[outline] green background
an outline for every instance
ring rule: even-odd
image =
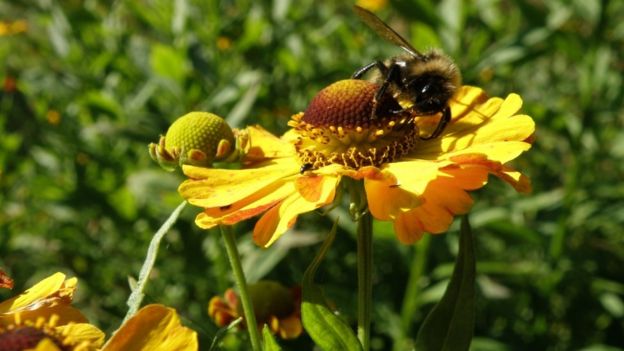
[[[377,37],[352,12],[350,3],[305,0],[247,1],[38,1],[0,2],[0,21],[27,20],[27,32],[0,36],[0,79],[5,80],[0,97],[0,266],[17,281],[14,291],[0,291],[4,300],[58,270],[80,279],[75,305],[108,334],[118,326],[127,309],[128,277],[138,275],[150,238],[181,200],[175,189],[184,176],[162,171],[149,157],[147,149],[175,118],[191,110],[208,110],[225,117],[235,128],[257,123],[276,133],[285,132],[290,115],[302,110],[320,88],[347,77],[364,64],[400,53],[399,49]],[[419,48],[440,47],[458,62],[466,84],[481,86],[493,97],[515,92],[524,97],[524,112],[534,117],[538,128],[533,148],[513,164],[532,178],[534,193],[521,196],[497,179],[473,195],[476,201],[471,217],[477,241],[478,297],[474,350],[623,350],[624,344],[624,118],[622,79],[624,68],[624,3],[620,1],[545,1],[450,0],[444,1],[391,1],[377,13]],[[373,349],[408,349],[425,314],[444,291],[457,250],[457,227],[412,246],[399,245],[388,223],[375,223]],[[173,231],[165,238],[147,292],[146,303],[161,302],[176,308],[186,324],[198,332],[203,349],[207,349],[217,329],[205,312],[208,300],[233,285],[219,232],[198,230],[192,220],[199,209],[187,207]],[[298,283],[333,218],[310,214],[301,217],[296,228],[266,252],[253,245],[249,236],[253,221],[235,226],[250,280],[269,278],[291,285]],[[343,315],[354,323],[355,259],[354,228],[345,222],[317,278]],[[225,350],[247,349],[244,333],[230,334],[222,343]],[[281,342],[286,350],[312,349],[310,338],[303,336],[295,341]],[[417,283],[418,290],[404,297],[410,274]]]

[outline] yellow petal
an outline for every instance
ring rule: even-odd
[[[258,215],[274,206],[295,191],[293,181],[283,183],[273,184],[260,190],[256,193],[231,205],[223,207],[206,209],[196,217],[196,223],[200,228],[208,229],[219,224],[231,225]]]
[[[505,166],[504,168],[495,174],[499,177],[514,187],[515,190],[521,193],[531,193],[532,189],[531,183],[529,178],[517,171],[509,167]]]
[[[451,160],[455,158],[459,155],[472,154],[480,154],[487,157],[488,160],[503,163],[510,161],[518,157],[522,153],[531,148],[531,144],[519,141],[506,141],[504,142],[492,142],[469,146],[464,149],[447,153],[441,156],[442,159]]]
[[[52,340],[46,337],[38,343],[36,347],[27,349],[24,351],[62,351]]]
[[[416,207],[421,203],[418,196],[401,188],[382,181],[365,179],[365,188],[369,209],[375,218],[381,220],[393,220],[401,213]]]
[[[20,311],[24,311],[45,306],[53,306],[61,303],[70,304],[72,296],[77,284],[77,278],[72,278],[65,281],[65,275],[61,273],[55,273],[36,284],[21,294],[15,297],[0,303],[0,314],[14,313]]]
[[[166,307],[162,305],[149,305],[140,309],[135,316],[123,324],[121,328],[117,331],[104,347],[102,351],[138,351],[142,350],[147,351],[194,351],[198,349],[197,335],[194,331],[181,325],[180,320],[174,309]]]
[[[448,166],[442,170],[441,176],[430,182],[422,197],[424,203],[412,210],[399,215],[394,222],[394,228],[398,238],[402,242],[407,244],[412,243],[420,239],[424,232],[433,233],[440,233],[446,231],[452,222],[454,215],[467,213],[471,208],[473,201],[466,191],[478,188],[486,184],[489,171],[488,167],[477,165]]]
[[[245,156],[244,162],[254,162],[270,158],[290,157],[296,154],[294,144],[286,140],[277,137],[259,126],[250,126],[245,130],[248,134],[249,140],[244,150]]]
[[[290,158],[286,160],[280,160],[262,167],[247,169],[216,169],[188,166],[183,166],[183,171],[190,179],[183,182],[178,190],[183,197],[196,206],[208,208],[228,206],[257,192],[264,188],[289,176],[298,175],[300,166],[296,160]]]
[[[527,140],[535,131],[534,121],[527,115],[514,115],[521,108],[522,102],[521,98],[515,94],[511,94],[504,100],[497,98],[491,98],[486,101],[473,104],[469,101],[455,102],[456,108],[451,104],[453,112],[453,119],[445,131],[443,137],[422,142],[409,156],[416,158],[429,159],[444,159],[447,152],[460,151],[482,144],[515,141],[519,142]]]
[[[302,182],[315,188],[306,192],[307,197],[311,193],[317,194],[310,201],[302,196],[298,191],[294,191],[280,203],[275,206],[265,213],[256,224],[253,235],[254,240],[259,246],[268,247],[284,233],[293,226],[296,221],[298,215],[304,213],[312,211],[333,201],[335,194],[335,190],[340,179],[340,176],[303,176],[308,179]]]
[[[86,317],[77,309],[69,305],[61,304],[50,307],[43,305],[37,308],[23,310],[19,312],[21,320],[30,320],[35,321],[40,318],[43,318],[48,321],[53,315],[57,317],[56,325],[64,325],[71,322],[76,323],[86,323],[87,321]],[[14,313],[8,313],[0,315],[0,326],[13,324],[14,320]]]
[[[69,343],[73,345],[79,345],[82,343],[99,347],[104,343],[105,334],[101,330],[94,326],[90,324],[86,323],[73,323],[57,327],[57,329],[65,336],[65,340]]]
[[[390,163],[383,167],[384,174],[392,174],[396,179],[396,185],[401,187],[401,188],[414,194],[419,195],[423,193],[429,182],[437,177],[439,168],[441,168],[450,164],[448,161],[441,162],[437,162],[426,160],[412,160],[410,161]]]

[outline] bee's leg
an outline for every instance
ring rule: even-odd
[[[391,83],[400,84],[400,66],[396,65],[397,64],[392,64],[388,69],[385,65],[383,70],[380,69],[381,73],[386,77],[383,82],[377,91],[375,95],[375,100],[380,101],[382,97]]]
[[[446,126],[450,121],[451,119],[451,114],[450,109],[447,105],[443,110],[442,112],[442,116],[438,124],[433,132],[430,136],[426,137],[422,137],[419,139],[424,140],[428,140],[433,139],[437,137],[442,133]]]
[[[384,81],[378,89],[375,95],[373,100],[373,104],[372,117],[376,116],[377,114],[378,103],[382,98],[386,92],[391,83],[400,84],[400,68],[397,64],[392,64],[388,69],[385,65],[383,71],[380,67],[380,70],[385,77]],[[394,112],[399,114],[402,110]]]
[[[365,74],[373,68],[376,67],[383,74],[381,75],[385,75],[387,71],[387,67],[380,61],[374,61],[359,69],[352,75],[353,80],[354,79],[359,79]]]

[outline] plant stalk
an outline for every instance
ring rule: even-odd
[[[221,225],[220,228],[225,244],[227,253],[239,292],[239,296],[242,304],[243,312],[253,351],[262,351],[261,344],[261,339],[259,331],[257,327],[257,323],[253,307],[248,290],[247,284],[241,263],[234,235],[230,226]]]
[[[141,269],[138,280],[135,287],[133,287],[132,292],[127,302],[129,308],[125,317],[124,322],[131,318],[138,310],[142,302],[144,295],[144,291],[150,274],[154,266],[158,252],[160,243],[166,234],[177,220],[182,210],[186,206],[187,202],[183,201],[171,214],[168,218],[154,235],[149,245],[145,260]]]
[[[358,291],[358,323],[357,334],[364,351],[370,350],[370,338],[371,330],[370,330],[372,306],[372,216],[367,209],[361,216],[358,221],[357,242]]]

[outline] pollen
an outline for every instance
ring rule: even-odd
[[[378,166],[402,156],[414,147],[418,138],[418,131],[413,114],[408,110],[404,110],[390,94],[383,94],[378,101],[375,97],[380,86],[369,81],[349,79],[336,82],[321,90],[311,101],[305,112],[293,116],[288,125],[294,128],[299,137],[296,143],[297,150],[302,163],[312,165],[311,169],[318,168],[333,163],[356,169],[365,166]]]

